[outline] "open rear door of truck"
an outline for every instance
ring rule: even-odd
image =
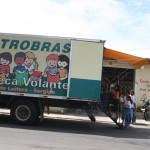
[[[71,50],[70,63],[68,89],[67,94],[67,98],[76,99],[91,100],[98,101],[100,98],[101,83],[102,69],[103,52],[104,46],[104,42],[102,41],[93,41],[75,40],[71,40]]]

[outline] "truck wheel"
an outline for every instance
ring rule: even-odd
[[[12,105],[10,115],[11,113],[11,117],[14,123],[18,124],[27,125],[34,123],[35,121],[38,117],[37,109],[35,105],[32,102],[24,100],[20,100],[22,101],[17,101],[14,103]]]

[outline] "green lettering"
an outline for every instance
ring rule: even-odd
[[[18,48],[19,40],[12,40],[10,44],[9,49],[14,49],[12,48],[17,49]]]
[[[6,43],[10,41],[9,39],[2,39],[1,42],[2,40],[2,44],[1,48],[5,48],[6,44]]]
[[[71,44],[69,43],[68,43],[64,45],[64,49],[61,51],[64,53],[69,53],[70,51]]]
[[[29,48],[30,44],[31,43],[27,40],[23,41],[20,45],[20,49],[22,50],[26,50],[25,49]]]
[[[37,50],[40,48],[40,44],[42,44],[38,41],[33,41],[31,48],[31,50],[34,50],[32,51]]]
[[[60,52],[60,43],[56,43],[52,50],[51,49],[52,52],[57,51],[55,52]]]
[[[47,52],[51,51],[50,50],[51,43],[49,42],[44,42],[42,46],[41,51],[44,51],[46,49]]]

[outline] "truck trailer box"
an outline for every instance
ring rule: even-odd
[[[103,53],[104,45],[104,41],[100,40],[78,39],[72,38],[54,37],[34,35],[30,35],[8,34],[1,33],[0,36],[0,93],[1,95],[9,97],[9,101],[7,104],[10,108],[13,107],[13,102],[20,101],[17,103],[21,103],[21,100],[25,101],[25,97],[27,97],[28,101],[35,101],[35,99],[41,100],[46,98],[46,101],[50,101],[55,100],[56,107],[58,103],[63,103],[63,100],[67,100],[68,103],[71,103],[76,100],[79,101],[91,101],[98,102],[100,99],[102,68]],[[0,103],[5,102],[7,98],[0,98]]]

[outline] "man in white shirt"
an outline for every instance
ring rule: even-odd
[[[131,109],[131,118],[132,124],[135,124],[136,122],[136,101],[135,92],[133,91],[131,91],[131,96],[130,94],[132,102]]]
[[[131,122],[131,109],[132,101],[130,96],[130,92],[128,91],[126,91],[126,96],[123,98],[121,102],[123,106],[123,116],[122,117],[123,121],[125,124],[124,128],[128,128]]]

